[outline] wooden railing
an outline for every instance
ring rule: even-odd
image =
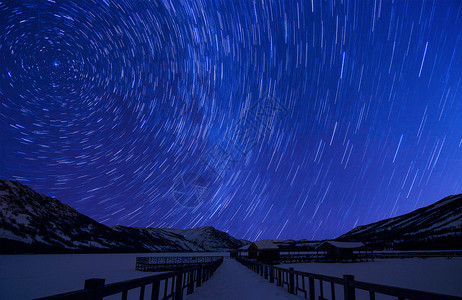
[[[214,262],[223,258],[220,256],[195,256],[173,257],[165,256],[167,257],[136,257],[136,270],[143,271],[152,271],[150,272],[169,270],[180,270],[188,267],[192,267]]]
[[[165,299],[180,300],[184,299],[184,294],[188,295],[194,292],[195,287],[200,287],[202,283],[208,280],[223,261],[222,257],[216,261],[204,264],[200,266],[188,268],[178,271],[164,273],[156,275],[109,284],[105,284],[105,279],[89,279],[85,281],[84,289],[75,291],[36,299],[45,300],[100,300],[108,296],[121,294],[121,300],[126,300],[130,291],[130,297],[135,291],[135,289],[139,290],[137,299],[144,300],[146,295],[148,299],[154,300]],[[145,288],[150,285],[152,288]]]
[[[419,257],[423,258],[432,257],[444,257],[448,258],[457,257],[462,257],[462,250],[440,250],[438,251],[375,251],[372,256],[377,259],[394,258],[408,258]]]
[[[352,255],[348,258],[337,258],[327,255],[325,251],[302,251],[289,253],[285,251],[281,251],[279,256],[276,260],[280,263],[298,263],[315,261],[318,262],[333,262],[338,261],[347,262],[368,261],[376,259],[387,259],[408,258],[421,257],[419,258],[436,257],[442,257],[449,258],[462,256],[462,250],[449,250],[427,251],[379,251],[364,250],[360,251],[354,251]],[[247,256],[240,256],[245,260]]]
[[[354,275],[344,275],[342,278],[305,272],[295,271],[293,268],[287,269],[239,258],[238,261],[271,282],[276,284],[281,287],[286,287],[289,293],[298,295],[299,291],[306,298],[313,300],[339,299],[352,300],[356,300],[356,290],[366,291],[366,297],[371,300],[375,300],[377,294],[393,296],[400,300],[408,299],[417,300],[462,300],[462,297],[447,295],[416,290],[389,286],[364,282],[354,280]]]
[[[355,253],[349,257],[337,258],[330,256],[323,252],[318,253],[298,254],[288,254],[280,255],[277,261],[281,263],[298,263],[315,261],[318,262],[331,262],[340,261],[345,262],[349,261],[351,262],[366,261],[373,260],[374,257],[372,253],[365,253],[367,252],[359,253]]]

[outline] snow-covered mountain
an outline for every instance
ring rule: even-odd
[[[0,242],[2,246],[0,251],[5,252],[13,251],[17,249],[34,252],[61,251],[76,249],[90,249],[97,248],[102,249],[117,248],[122,249],[130,247],[127,240],[118,235],[108,227],[97,222],[79,213],[74,209],[53,198],[45,196],[34,191],[26,186],[14,181],[0,180]]]
[[[392,247],[405,249],[418,248],[439,249],[462,248],[462,194],[449,196],[431,205],[418,209],[407,214],[396,217],[357,227],[345,234],[339,237],[338,240],[360,241],[369,242],[387,247]]]
[[[150,228],[143,228],[129,227],[117,225],[118,226],[111,226],[111,229],[130,239],[131,244],[141,243],[141,247],[149,251],[171,252],[176,251],[204,251],[204,249],[193,241],[189,240],[182,236],[168,231],[168,229]]]
[[[234,239],[227,234],[213,228],[206,231],[215,233],[203,236],[203,229],[196,229],[186,230],[193,240],[189,240],[186,236],[167,229],[147,228],[136,228],[120,226],[108,227],[78,212],[71,207],[62,203],[58,200],[38,193],[26,186],[14,181],[0,180],[0,253],[9,253],[32,252],[36,253],[59,252],[142,252],[205,251],[201,245],[206,245],[208,250],[237,248],[241,243],[233,243]],[[215,236],[218,240],[213,240]]]
[[[182,229],[164,229],[164,230],[180,235],[184,237],[188,240],[194,242],[203,248],[207,251],[222,251],[228,249],[235,249],[245,245],[245,243],[233,237],[227,233],[216,229],[210,226],[206,226],[190,229],[180,230]]]

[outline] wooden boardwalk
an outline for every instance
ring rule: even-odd
[[[355,280],[354,275],[343,275],[343,277],[336,277],[294,270],[243,259],[222,258],[213,262],[207,262],[198,266],[183,269],[119,282],[106,284],[103,278],[94,278],[85,280],[84,289],[46,297],[39,299],[68,300],[73,299],[102,300],[107,296],[118,295],[123,300],[133,299],[172,300],[241,300],[250,299],[254,300],[305,299],[333,300],[337,299],[352,300],[360,300],[364,299],[377,300],[392,296],[396,299],[408,299],[419,300],[423,299],[454,300],[462,300],[462,297],[422,291]],[[192,261],[197,262],[197,258],[191,258],[183,261]],[[161,259],[155,262],[165,262]]]
[[[253,300],[258,299],[273,300],[288,300],[303,299],[303,297],[289,294],[286,289],[281,288],[271,283],[233,259],[225,259],[221,266],[217,270],[212,277],[199,288],[196,289],[194,293],[188,296],[185,300]]]
[[[220,260],[223,258],[220,256],[183,256],[175,257],[167,256],[163,257],[154,256],[150,257],[136,257],[136,270],[140,271],[155,272],[164,271],[181,270],[187,268],[199,266],[209,263],[212,263]]]

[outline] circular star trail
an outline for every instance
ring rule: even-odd
[[[185,1],[45,1],[0,1],[0,173],[3,178],[17,180],[43,193],[57,198],[102,223],[144,227],[170,227],[181,228],[211,225],[240,238],[318,239],[335,237],[359,225],[408,212],[462,190],[462,36],[462,3],[458,1]]]

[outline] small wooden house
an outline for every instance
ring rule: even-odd
[[[279,247],[270,240],[264,240],[253,242],[240,248],[239,247],[239,252],[242,257],[245,252],[247,253],[247,258],[252,259],[256,259],[262,262],[271,263],[275,262],[279,260],[279,255],[280,251]]]
[[[248,257],[249,255],[248,248],[250,247],[251,243],[248,244],[239,248],[238,251],[238,256],[241,257],[245,257],[250,258]]]
[[[354,259],[358,257],[358,253],[365,248],[364,244],[361,242],[350,242],[328,241],[324,241],[315,249],[318,251],[325,251],[325,259],[330,260],[338,261]]]
[[[247,248],[248,258],[253,259],[258,259],[259,254],[259,250],[255,243],[250,243]]]

